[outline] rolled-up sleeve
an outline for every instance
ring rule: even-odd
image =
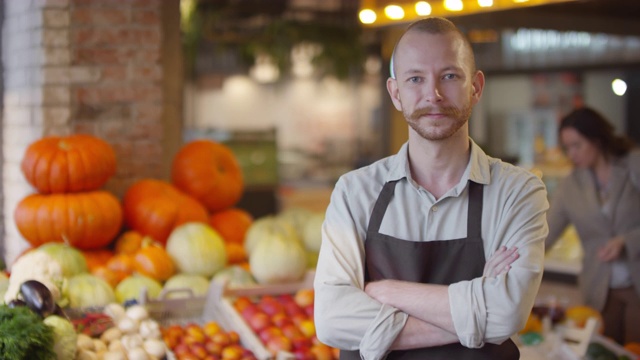
[[[381,304],[364,293],[364,246],[365,226],[368,220],[366,211],[356,210],[367,205],[349,203],[349,193],[346,189],[352,189],[342,177],[337,183],[333,192],[322,229],[322,243],[314,281],[315,295],[315,314],[314,318],[318,340],[326,344],[344,350],[359,350],[363,359],[383,359],[407,320],[407,315],[392,307]]]
[[[528,180],[524,186],[517,187],[501,196],[505,196],[504,206],[498,209],[485,207],[483,218],[489,216],[494,222],[483,221],[483,225],[491,224],[490,239],[483,239],[487,258],[502,245],[518,248],[519,257],[511,266],[509,272],[494,278],[478,278],[449,285],[450,307],[455,330],[462,345],[471,348],[482,347],[486,342],[500,344],[516,333],[523,327],[532,308],[542,277],[544,266],[544,242],[548,233],[546,214],[548,207],[547,195],[544,185],[539,179],[533,177]]]

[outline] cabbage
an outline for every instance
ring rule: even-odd
[[[88,267],[85,256],[77,249],[71,246],[61,243],[50,242],[41,245],[34,250],[44,252],[49,255],[61,265],[63,274],[66,277],[70,277],[77,274],[88,272]]]
[[[278,216],[281,219],[291,224],[294,228],[297,234],[297,237],[300,238],[303,236],[305,225],[306,223],[313,214],[311,210],[305,208],[299,207],[291,207],[281,212]]]
[[[302,240],[306,250],[313,252],[319,252],[322,240],[322,227],[325,217],[324,213],[320,212],[315,212],[307,218],[307,220],[303,228]]]
[[[207,224],[194,222],[190,222],[176,227],[171,233],[166,244],[166,251],[174,261],[175,264],[180,273],[201,275],[210,278],[219,270],[227,264],[227,258],[224,241],[217,231]]]
[[[54,345],[53,349],[56,354],[58,360],[63,360],[74,359],[76,355],[77,345],[77,336],[73,324],[68,320],[62,317],[55,315],[49,315],[43,321],[43,323],[53,328],[54,334]]]
[[[9,286],[10,281],[8,277],[3,273],[0,273],[0,299],[3,299],[6,292]]]
[[[156,280],[143,275],[136,274],[123,279],[116,287],[115,291],[116,301],[122,304],[129,300],[138,300],[143,289],[146,289],[147,296],[151,299],[156,298],[159,296],[162,290],[162,284]]]
[[[103,279],[88,273],[74,275],[68,280],[67,295],[69,299],[69,306],[73,308],[98,307],[106,305],[115,301],[115,295],[111,286],[105,281]]]
[[[216,273],[212,279],[215,283],[224,284],[229,288],[239,288],[251,286],[257,284],[257,282],[253,276],[249,271],[238,265],[233,265],[225,268]]]
[[[293,241],[287,238],[286,232],[273,231],[264,233],[262,239],[256,244],[249,256],[250,270],[255,279],[261,284],[271,284],[293,282],[302,279],[307,269],[307,259],[305,249],[300,241]]]
[[[201,275],[189,274],[176,274],[167,280],[164,285],[163,290],[165,293],[169,290],[185,289],[189,289],[192,291],[194,296],[204,296],[208,293],[209,282],[207,278]],[[179,298],[188,297],[188,292],[182,292],[174,291],[167,294],[165,298]]]

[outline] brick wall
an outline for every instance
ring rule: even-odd
[[[76,133],[88,133],[101,137],[113,146],[117,155],[118,169],[116,174],[105,187],[120,197],[133,181],[143,177],[166,178],[167,159],[171,156],[163,146],[167,141],[167,136],[180,137],[174,131],[166,135],[167,121],[163,115],[166,111],[164,74],[168,71],[161,60],[163,48],[163,14],[169,3],[176,5],[178,1],[142,0],[5,0],[5,18],[2,41],[5,73],[3,128],[3,180],[5,232],[4,236],[5,258],[9,264],[27,245],[13,224],[12,213],[17,203],[33,190],[25,181],[18,167],[25,148],[33,141],[43,136]]]

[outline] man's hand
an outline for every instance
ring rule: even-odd
[[[622,251],[624,247],[624,238],[621,236],[617,236],[612,238],[603,246],[599,249],[597,255],[599,260],[604,262],[608,262],[619,258]]]
[[[509,249],[505,246],[502,246],[495,252],[485,264],[483,273],[483,277],[490,277],[494,278],[502,274],[507,273],[511,269],[511,265],[515,260],[519,258],[518,249],[515,247]]]

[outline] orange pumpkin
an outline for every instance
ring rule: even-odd
[[[114,270],[110,269],[105,266],[99,266],[91,271],[92,274],[104,280],[108,283],[114,288],[118,285],[119,282],[131,274],[122,271]]]
[[[123,233],[116,239],[115,244],[115,254],[123,254],[132,255],[136,253],[141,247],[143,242],[144,236],[138,232],[133,230],[130,230]]]
[[[640,342],[628,342],[624,344],[624,349],[636,355],[640,356]]]
[[[90,191],[100,189],[116,171],[116,156],[112,147],[106,142],[92,135],[77,134],[65,137],[46,137],[36,141],[27,148],[21,163],[21,169],[28,182],[37,189],[39,193],[46,194]]]
[[[48,242],[64,242],[78,249],[85,250],[101,248],[111,243],[121,228],[123,213],[119,200],[113,195],[105,191],[99,191],[62,194],[33,194],[26,197],[18,204],[14,212],[14,219],[17,227],[21,234],[32,246],[37,247]]]
[[[227,256],[227,260],[229,264],[236,264],[244,262],[248,260],[247,254],[243,245],[241,244],[229,242],[225,244],[225,249]]]
[[[233,152],[226,145],[209,140],[197,140],[187,144],[181,148],[174,158],[171,173],[173,184],[179,189],[192,196],[199,201],[211,212],[217,211],[228,208],[236,204],[241,198],[244,188],[242,170]]]
[[[115,271],[126,273],[128,275],[132,274],[134,270],[134,264],[132,256],[127,254],[115,254],[112,258],[107,261],[105,267],[110,270]]]
[[[209,223],[222,237],[226,243],[230,243],[243,244],[246,232],[253,222],[253,216],[248,211],[238,208],[229,208],[213,213],[210,217]]]
[[[83,254],[86,260],[88,269],[90,272],[97,268],[106,264],[114,255],[113,251],[105,248],[99,248],[101,249],[90,250],[86,250],[82,251]]]
[[[150,237],[164,246],[173,228],[188,222],[208,223],[208,214],[206,209],[194,199],[178,190],[171,184],[160,180],[150,179],[145,179],[137,182],[128,188],[124,196],[123,203],[125,223],[131,229]]]
[[[145,244],[137,251],[133,257],[134,269],[136,272],[162,282],[168,279],[176,273],[174,262],[163,247],[158,244]]]

